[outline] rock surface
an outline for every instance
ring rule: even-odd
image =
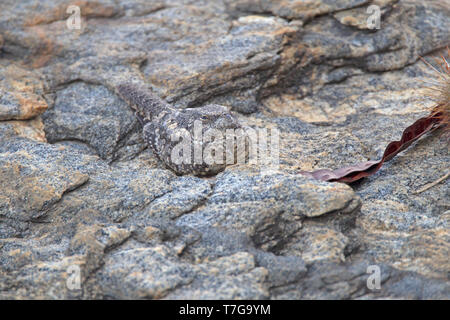
[[[400,137],[403,128],[425,114],[432,103],[423,87],[434,76],[418,57],[429,59],[450,44],[450,3],[446,1],[317,0],[303,1],[230,0],[80,1],[81,29],[68,30],[66,9],[73,1],[8,0],[0,2],[0,299],[151,299],[418,299],[450,299],[450,228],[449,179],[418,195],[416,190],[442,176],[450,163],[447,138],[438,131],[423,138],[386,165],[377,174],[351,186],[315,181],[296,174],[301,169],[335,168],[351,163],[380,157],[387,142]],[[243,124],[254,127],[280,130],[280,169],[275,172],[251,165],[232,166],[214,177],[177,176],[158,161],[142,140],[139,124],[126,104],[114,94],[114,85],[129,80],[144,82],[161,97],[181,108],[216,103],[229,106]],[[381,29],[367,29],[367,7],[374,3],[380,7]],[[370,289],[368,267],[376,265],[380,271],[381,289]]]

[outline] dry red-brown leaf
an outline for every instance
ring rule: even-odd
[[[443,124],[443,118],[441,112],[434,112],[426,117],[420,119],[410,126],[406,128],[403,132],[401,140],[390,142],[386,148],[382,158],[377,161],[370,161],[364,162],[334,170],[323,169],[311,172],[301,171],[299,173],[319,180],[333,182],[342,182],[351,183],[376,173],[380,169],[384,162],[391,160],[394,156],[406,148],[426,133],[436,129]]]

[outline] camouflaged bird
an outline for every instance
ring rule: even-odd
[[[202,137],[207,130],[216,129],[225,136],[226,129],[237,129],[242,127],[226,107],[220,105],[212,104],[197,108],[178,109],[158,97],[149,90],[141,86],[130,83],[125,83],[117,86],[116,91],[121,98],[128,103],[135,112],[137,117],[143,126],[143,135],[146,142],[152,149],[158,158],[177,174],[192,174],[200,176],[212,175],[224,170],[228,161],[210,163],[203,158],[199,159],[195,158],[195,149],[200,148],[202,156],[209,144],[193,139],[189,145],[190,151],[182,163],[174,160],[174,151],[180,144],[180,139],[187,132],[192,136],[196,122],[201,122],[202,127],[201,131]],[[216,141],[221,144],[221,150],[226,150],[224,142]]]

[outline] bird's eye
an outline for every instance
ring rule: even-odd
[[[201,119],[207,121],[205,120],[209,120],[209,117],[205,115],[203,115],[202,114]]]

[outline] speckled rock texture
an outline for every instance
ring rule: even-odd
[[[0,299],[450,299],[450,204],[449,179],[420,194],[415,191],[444,175],[450,166],[448,139],[438,130],[419,140],[372,176],[352,185],[320,182],[298,175],[297,171],[337,167],[380,157],[387,143],[400,137],[402,129],[426,114],[432,103],[424,88],[435,76],[419,57],[430,60],[450,44],[450,2],[446,0],[338,0],[278,1],[258,0],[100,0],[94,1],[44,0],[4,0],[0,2]],[[235,165],[212,177],[178,176],[164,166],[144,143],[140,125],[130,108],[114,92],[115,85],[130,80],[148,85],[153,92],[178,108],[199,107],[213,103],[228,106],[243,125],[255,128],[277,128],[280,133],[280,170],[272,171],[253,165]],[[73,3],[81,7],[81,29],[68,29],[66,8]],[[381,15],[380,29],[367,29],[367,7],[378,4]],[[370,266],[379,267],[380,287],[369,286]]]

